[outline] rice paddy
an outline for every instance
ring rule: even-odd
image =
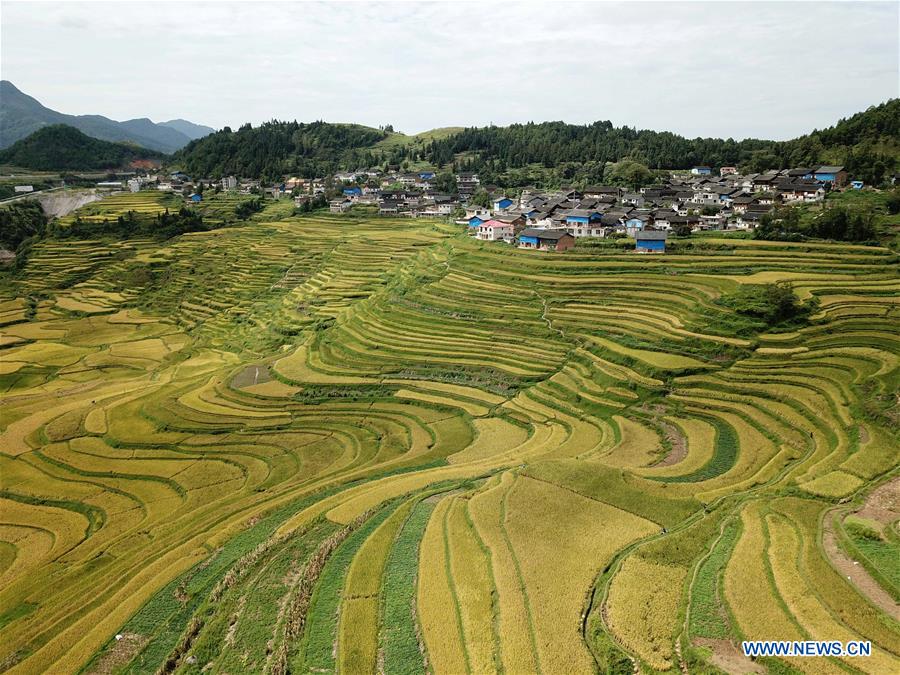
[[[900,285],[896,253],[877,247],[722,239],[723,247],[676,257],[522,251],[471,240],[448,223],[317,214],[294,216],[271,206],[245,223],[159,242],[151,239],[41,241],[24,268],[0,286],[0,670],[12,673],[306,673],[669,672],[724,668],[740,639],[870,640],[870,658],[763,659],[752,665],[761,672],[900,671],[900,625],[883,604],[898,597],[896,511],[872,511],[871,493],[897,484]],[[768,333],[716,301],[741,285],[783,280],[818,305],[808,324]],[[88,220],[134,211],[149,216],[167,208],[164,196],[113,196],[68,216]],[[228,222],[238,201],[224,194],[209,198],[209,214]],[[838,554],[859,563],[860,577],[840,573]]]

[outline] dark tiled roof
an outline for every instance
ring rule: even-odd
[[[550,230],[534,228],[525,228],[520,234],[520,236],[533,237],[540,239],[554,240],[558,240],[567,235],[572,236],[567,230]]]
[[[646,230],[646,231],[639,232],[635,235],[635,239],[639,241],[643,240],[648,241],[665,241],[667,238],[667,232],[661,231]]]

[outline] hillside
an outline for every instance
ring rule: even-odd
[[[188,170],[207,175],[233,174],[278,176],[283,174],[322,175],[339,168],[357,168],[378,163],[424,162],[438,167],[454,164],[459,168],[485,172],[490,181],[508,169],[539,165],[570,180],[575,173],[565,166],[578,167],[578,175],[588,182],[601,182],[605,164],[630,157],[653,168],[684,169],[699,165],[721,166],[734,165],[752,171],[827,163],[843,164],[866,183],[878,183],[898,169],[900,154],[900,99],[895,99],[839,122],[834,126],[787,142],[702,138],[688,139],[677,134],[613,126],[609,121],[577,126],[560,122],[517,124],[506,127],[446,128],[410,135],[367,128],[319,123],[304,125],[274,121],[257,128],[246,126],[235,132],[223,132],[191,144],[179,153],[177,158]],[[357,129],[352,135],[338,129]]]
[[[191,140],[211,131],[210,127],[204,127],[180,120],[157,124],[146,118],[135,119],[120,122],[98,115],[70,115],[51,110],[32,97],[22,92],[6,79],[0,82],[0,149],[8,147],[46,125],[65,124],[97,139],[113,142],[127,142],[158,151],[170,153],[183,147]]]
[[[894,170],[900,153],[900,99],[894,99],[839,122],[832,127],[790,141],[780,142],[751,139],[740,141],[706,138],[688,139],[672,133],[616,127],[609,122],[599,122],[589,125],[574,125],[557,122],[466,129],[460,133],[436,140],[429,145],[424,157],[437,164],[448,163],[459,153],[469,153],[475,158],[471,165],[477,169],[489,162],[496,162],[506,167],[521,167],[537,163],[552,168],[568,162],[601,164],[629,157],[654,168],[686,169],[696,165],[745,167],[752,171],[827,163],[846,164],[857,173],[864,172],[884,174]]]
[[[246,124],[236,131],[226,128],[209,136],[193,141],[173,157],[173,161],[192,175],[219,177],[223,175],[258,176],[273,180],[285,175],[316,176],[326,175],[344,166],[368,166],[376,161],[371,148],[386,137],[386,132],[359,125],[318,122],[306,123],[272,121],[256,127]]]
[[[0,279],[3,518],[0,552],[0,662],[12,672],[191,673],[687,673],[896,672],[900,669],[896,519],[898,405],[897,254],[886,248],[806,241],[799,245],[713,235],[674,240],[667,255],[639,255],[619,247],[543,253],[476,241],[448,222],[326,214],[296,216],[288,199],[270,205],[244,225],[170,238],[101,236],[103,223],[163,220],[166,196],[145,191],[97,201],[63,220],[55,238],[36,241],[22,270]],[[743,659],[737,649],[741,639],[808,639],[871,640],[870,658]],[[79,239],[65,227],[98,227]]]
[[[89,170],[122,168],[128,166],[130,162],[140,159],[162,159],[164,155],[158,152],[123,143],[112,143],[93,138],[70,126],[59,124],[44,127],[0,152],[0,163],[42,171]]]

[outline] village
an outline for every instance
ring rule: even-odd
[[[299,210],[326,207],[333,213],[346,213],[352,209],[382,216],[449,219],[468,228],[469,235],[482,241],[499,242],[527,249],[562,251],[572,248],[578,238],[633,238],[636,252],[665,252],[669,234],[684,236],[703,231],[753,231],[764,216],[779,206],[822,203],[831,190],[858,190],[864,187],[861,181],[852,181],[843,166],[817,166],[742,174],[734,167],[697,166],[689,170],[671,172],[667,180],[630,189],[612,184],[544,190],[536,188],[507,189],[481,182],[477,173],[461,172],[452,175],[455,191],[439,190],[436,171],[403,172],[378,168],[338,172],[327,178],[290,178],[272,185],[258,180],[233,177],[192,179],[183,172],[130,174],[98,182],[95,187],[115,191],[159,190],[183,195],[187,205],[201,204],[205,190],[253,194],[270,200],[291,199]]]

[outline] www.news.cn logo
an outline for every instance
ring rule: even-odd
[[[813,641],[747,641],[741,642],[744,654],[749,657],[775,656],[790,657],[812,656],[825,657],[842,657],[871,656],[871,643],[867,641],[850,641],[846,643],[839,641]]]

